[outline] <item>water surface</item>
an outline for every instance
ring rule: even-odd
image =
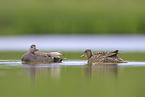
[[[1,49],[0,56],[0,96],[3,97],[49,97],[47,96],[54,97],[145,97],[145,63],[145,45],[143,45],[145,40],[145,35],[112,35],[111,36],[105,35],[75,35],[71,36],[65,35],[61,36],[53,35],[31,36],[18,36],[0,37],[0,51]],[[20,60],[21,56],[28,50],[31,44],[36,44],[40,51],[44,50],[47,51],[62,50],[64,55],[68,60],[64,60],[62,63],[44,64],[22,64]],[[128,61],[128,63],[110,64],[87,64],[87,60],[79,58],[85,49],[91,49],[95,51],[105,50],[106,51],[110,51],[118,49],[122,52],[118,54],[120,57]],[[134,53],[121,53],[125,51],[132,52]],[[71,51],[78,51],[76,52],[69,52]],[[22,52],[17,52],[18,51],[24,51]],[[14,50],[15,52],[10,52]]]
[[[62,63],[48,64],[21,64],[21,60],[1,60],[0,63],[0,93],[2,97],[41,97],[39,96],[45,97],[49,97],[47,96],[54,97],[98,97],[96,96],[103,97],[144,97],[145,95],[145,91],[144,93],[145,87],[145,62],[133,62],[114,64],[98,64],[88,65],[86,60],[66,60]]]

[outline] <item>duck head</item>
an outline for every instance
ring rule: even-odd
[[[38,51],[38,49],[36,49],[36,45],[31,45],[29,51],[29,52],[34,54],[34,53]]]
[[[93,54],[91,50],[90,49],[86,49],[88,50],[85,50],[84,54],[79,57],[85,57],[89,59]]]

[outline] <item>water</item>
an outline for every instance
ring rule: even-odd
[[[35,36],[30,36],[1,36],[0,39],[0,96],[3,97],[64,97],[145,97],[145,76],[145,53],[143,53],[145,50],[145,45],[143,45],[145,40],[145,35],[110,35],[112,36],[104,35],[75,35],[71,36],[65,35],[61,36],[55,35],[49,35]],[[52,51],[57,50],[55,51],[63,50],[64,58],[65,56],[69,60],[65,60],[61,63],[45,64],[22,64],[20,60],[21,56],[25,53],[23,52],[28,50],[31,44],[36,44],[40,51]],[[84,50],[89,48],[95,51],[98,50],[112,51],[113,50],[118,49],[122,51],[119,56],[129,63],[107,64],[87,64],[87,60],[82,60],[78,57],[83,53]],[[134,53],[122,53],[123,51],[132,52]],[[81,51],[79,52],[69,52],[71,51]],[[17,51],[24,51],[22,52],[16,52]],[[10,52],[14,50],[15,52]]]
[[[44,64],[35,64],[37,65],[33,64],[37,67],[54,67],[59,65],[62,66],[78,66],[76,65],[80,66],[85,65],[87,64],[87,60],[68,60],[64,61],[62,63],[58,63]],[[0,60],[0,64],[4,64],[1,66],[5,66],[3,67],[8,66],[23,66],[27,64],[22,64],[20,60]],[[116,65],[121,66],[145,66],[145,62],[129,62],[125,63],[119,63]],[[112,63],[105,63],[109,65],[110,64]],[[95,63],[91,64],[94,65],[95,65]],[[28,65],[29,67],[29,64]]]
[[[54,97],[98,97],[96,96],[103,97],[144,97],[145,95],[144,91],[145,87],[145,62],[133,62],[114,64],[96,64],[88,65],[86,60],[66,60],[62,62],[64,63],[42,64],[21,64],[21,60],[0,60],[0,93],[1,97],[49,97],[47,96]]]
[[[136,51],[145,51],[145,45],[143,45],[145,40],[145,35],[38,35],[40,36],[32,35],[24,36],[1,36],[0,39],[0,49],[1,51],[5,50],[16,51],[27,51],[31,44],[36,44],[40,51],[44,50],[51,51],[60,51],[58,50],[65,51],[83,51],[86,49],[99,50],[113,50],[117,49],[121,51],[125,51],[129,52],[129,51],[133,52]]]

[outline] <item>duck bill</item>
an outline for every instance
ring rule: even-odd
[[[79,56],[82,57],[86,57],[83,55]]]

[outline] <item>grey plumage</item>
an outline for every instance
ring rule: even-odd
[[[36,49],[36,45],[31,45],[29,51],[23,55],[21,59],[22,63],[31,62],[38,62],[49,63],[56,62],[57,63],[62,62],[63,59],[61,58],[57,58],[53,57],[48,53],[38,52],[38,49]]]

